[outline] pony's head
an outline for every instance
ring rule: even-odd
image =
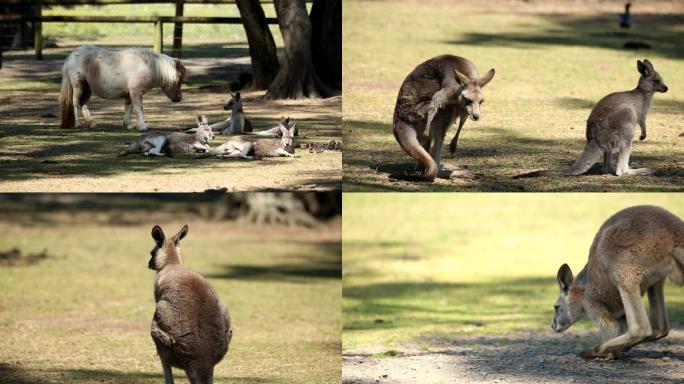
[[[180,102],[182,99],[182,91],[181,89],[182,83],[186,75],[186,68],[179,59],[172,59],[173,65],[168,72],[164,74],[165,81],[162,81],[161,87],[163,91],[172,102]]]

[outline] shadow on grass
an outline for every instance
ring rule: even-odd
[[[236,264],[226,264],[222,266],[223,272],[205,275],[209,278],[217,278],[239,280],[278,281],[306,282],[310,279],[340,279],[342,271],[342,260],[341,243],[336,241],[315,242],[308,251],[303,251],[301,247],[297,247],[296,251],[279,256],[279,260],[288,260],[289,262],[276,264],[276,263],[260,266],[253,264],[246,265]],[[287,242],[292,245],[297,242]]]
[[[354,319],[343,324],[343,330],[358,330],[414,328],[443,324],[453,327],[475,327],[509,325],[513,322],[524,324],[550,324],[552,316],[552,306],[557,294],[557,284],[554,278],[529,278],[504,279],[494,282],[472,283],[407,282],[376,283],[343,287],[343,299],[350,301],[343,311]],[[684,300],[674,297],[668,297],[668,312],[671,321],[681,324],[684,320]]]
[[[503,34],[483,33],[467,33],[463,39],[446,41],[451,44],[485,46],[489,45],[522,48],[528,48],[544,45],[594,47],[600,48],[624,50],[623,45],[627,42],[635,41],[644,42],[651,45],[652,49],[644,51],[645,56],[663,56],[678,59],[684,59],[684,31],[680,28],[684,21],[684,16],[669,14],[638,15],[634,30],[627,33],[615,32],[616,17],[611,14],[592,16],[581,16],[549,14],[543,18],[553,24],[552,27],[532,33],[507,33]]]
[[[132,372],[125,372],[113,370],[101,369],[59,369],[51,368],[48,370],[32,370],[19,367],[4,363],[0,363],[0,384],[52,384],[57,382],[64,383],[75,384],[98,383],[102,382],[111,383],[137,383],[149,384],[162,382],[164,379],[160,366],[160,373]],[[281,381],[273,379],[254,377],[244,377],[236,378],[214,377],[223,383],[276,383]],[[177,379],[186,375],[177,369],[173,374]]]

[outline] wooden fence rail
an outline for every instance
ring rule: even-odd
[[[60,16],[56,15],[50,16],[43,16],[39,13],[38,15],[0,15],[0,22],[22,21],[34,23],[34,44],[35,56],[37,60],[42,60],[43,37],[42,34],[42,23],[47,22],[84,22],[99,23],[103,22],[110,23],[153,23],[155,28],[155,35],[153,48],[155,52],[162,53],[163,49],[163,23],[174,23],[175,26],[174,31],[173,56],[180,58],[182,47],[182,24],[187,23],[216,24],[242,24],[241,17],[213,17],[191,16]],[[277,18],[266,18],[268,24],[278,24]],[[182,7],[177,6],[176,13],[183,13]],[[2,51],[0,46],[0,68],[2,68]]]

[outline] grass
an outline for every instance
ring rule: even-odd
[[[585,265],[593,238],[600,225],[611,215],[625,207],[641,204],[661,205],[684,218],[684,203],[678,194],[473,194],[400,194],[348,193],[343,196],[343,350],[380,346],[387,348],[406,343],[424,346],[443,338],[489,336],[502,336],[512,332],[533,332],[551,335],[550,324],[558,289],[555,277],[560,264],[567,262],[576,274]],[[679,289],[668,283],[666,293],[670,319],[677,327],[684,323],[684,300]],[[594,329],[590,321],[584,320],[569,330]]]
[[[163,380],[161,367],[148,331],[155,306],[152,289],[154,273],[146,268],[150,250],[154,246],[149,234],[151,226],[157,222],[170,234],[187,222],[191,231],[181,244],[185,266],[205,275],[229,308],[234,324],[235,334],[228,354],[215,370],[215,383],[335,383],[340,381],[340,262],[339,223],[313,230],[299,230],[270,227],[258,228],[227,222],[208,222],[161,207],[153,211],[143,210],[134,222],[101,219],[104,214],[117,217],[118,213],[76,212],[41,216],[39,221],[19,217],[9,220],[7,206],[3,205],[3,219],[0,223],[0,251],[16,247],[27,253],[46,249],[50,257],[38,264],[0,268],[0,337],[3,341],[0,350],[0,383],[157,383]],[[181,371],[175,371],[177,382],[188,383]]]
[[[679,134],[683,132],[680,116],[683,109],[684,55],[684,19],[673,2],[641,3],[633,8],[635,24],[626,34],[618,31],[616,17],[625,2],[496,2],[403,1],[388,8],[382,1],[351,1],[345,4],[343,61],[344,75],[344,191],[452,191],[659,191],[681,190],[684,183],[684,151]],[[445,53],[463,56],[474,62],[481,75],[494,66],[497,76],[483,89],[486,99],[479,122],[468,121],[461,135],[458,152],[451,156],[445,148],[444,163],[469,168],[474,177],[450,181],[441,179],[434,183],[414,183],[391,181],[387,175],[400,171],[414,171],[414,162],[397,144],[392,133],[392,116],[398,90],[402,82],[415,66],[432,57]],[[669,93],[656,95],[648,119],[648,139],[634,144],[632,160],[634,167],[650,167],[658,170],[658,175],[621,178],[594,174],[570,178],[550,177],[512,180],[514,175],[537,169],[557,169],[567,166],[577,158],[583,147],[586,120],[593,105],[606,94],[634,88],[637,82],[636,59],[649,58],[670,87]],[[620,48],[625,42],[635,40],[652,44],[652,50],[631,51]],[[455,127],[448,131],[447,145],[455,131]]]

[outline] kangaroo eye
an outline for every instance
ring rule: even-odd
[[[480,104],[483,104],[485,101],[483,98],[480,102]]]
[[[660,82],[660,80],[658,79],[656,79],[653,81],[655,84],[659,84]]]

